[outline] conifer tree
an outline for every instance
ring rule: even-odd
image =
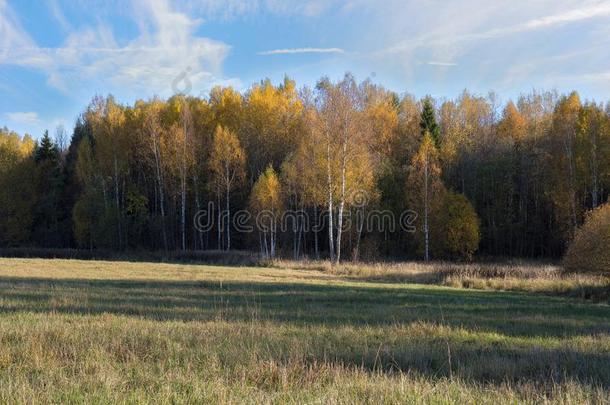
[[[48,134],[47,130],[41,140],[34,153],[37,197],[34,212],[34,238],[37,244],[43,247],[59,247],[61,244],[60,222],[63,215],[62,210],[63,208],[60,203],[64,184],[59,150]]]
[[[427,133],[431,136],[434,144],[437,149],[440,145],[440,128],[436,120],[434,106],[433,106],[431,98],[427,97],[424,101],[423,104],[421,116],[420,126],[422,137]]]

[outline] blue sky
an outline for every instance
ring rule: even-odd
[[[481,95],[495,89],[504,101],[532,89],[578,90],[583,97],[600,101],[610,100],[610,0],[417,0],[181,0],[0,0],[0,125],[38,137],[46,127],[53,133],[58,125],[64,125],[70,133],[75,119],[95,94],[114,94],[121,102],[132,103],[136,98],[167,97],[177,90],[184,91],[187,78],[192,95],[204,94],[215,85],[231,85],[243,91],[266,76],[277,83],[286,74],[303,84],[313,85],[323,74],[337,79],[349,70],[359,79],[369,78],[397,92],[448,98],[456,97],[464,88]]]

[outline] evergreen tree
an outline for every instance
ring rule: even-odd
[[[422,137],[428,132],[432,138],[434,145],[438,148],[440,145],[440,128],[436,120],[434,106],[433,106],[431,98],[427,97],[429,98],[424,99],[421,116],[420,126]]]
[[[61,164],[60,153],[57,146],[51,139],[47,130],[42,138],[34,153],[37,198],[34,208],[34,241],[38,246],[47,247],[62,247],[62,239],[65,234],[62,230],[60,225],[64,216],[63,208],[61,204],[61,198],[64,182]]]
[[[40,143],[36,148],[35,155],[35,159],[36,163],[40,163],[46,161],[53,163],[57,163],[59,160],[59,150],[50,137],[48,131],[45,131]]]
[[[74,230],[72,213],[77,200],[83,192],[76,173],[76,168],[79,146],[83,140],[91,141],[91,129],[87,122],[80,116],[76,122],[70,144],[66,153],[63,170],[65,185],[63,189],[61,200],[61,205],[65,214],[61,226],[65,233],[63,239],[65,242],[65,246],[74,246],[76,241]]]

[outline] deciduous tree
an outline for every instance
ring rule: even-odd
[[[231,130],[226,129],[219,125],[216,130],[213,143],[210,164],[211,171],[220,192],[224,192],[226,201],[226,242],[227,240],[226,250],[230,250],[231,246],[231,238],[230,234],[231,222],[230,197],[231,191],[243,182],[245,175],[245,154],[236,135]]]

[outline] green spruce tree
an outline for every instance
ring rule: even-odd
[[[37,146],[34,153],[37,198],[34,208],[34,230],[33,234],[34,240],[37,246],[46,247],[61,247],[62,243],[63,233],[60,225],[64,216],[63,208],[60,202],[64,183],[59,149],[52,140],[46,130],[40,142]]]
[[[432,138],[434,145],[438,148],[440,144],[440,128],[436,120],[434,107],[430,98],[428,97],[424,99],[421,116],[420,125],[422,137],[428,132]]]

